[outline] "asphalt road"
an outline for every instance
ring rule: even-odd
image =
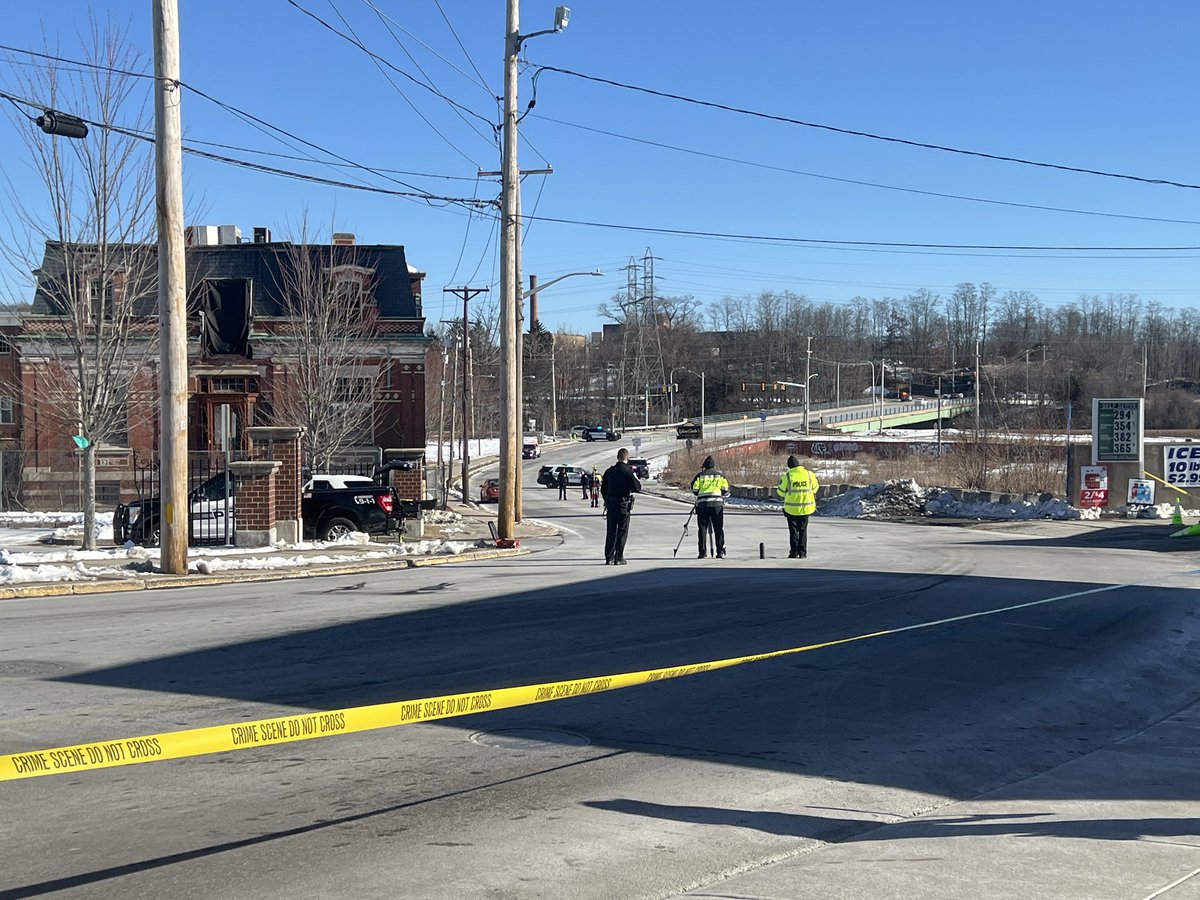
[[[307,711],[685,664],[907,628],[805,653],[621,691],[395,729],[191,759],[0,784],[0,897],[430,897],[545,898],[889,896],[1143,898],[1200,866],[1195,746],[1183,757],[1192,778],[1159,771],[1133,780],[1129,760],[1073,780],[1070,797],[1104,822],[1068,833],[1059,869],[1042,859],[1043,890],[1018,891],[991,872],[1035,873],[1028,841],[1051,840],[1028,815],[997,819],[990,797],[1006,796],[1039,810],[1064,802],[1061,773],[1105,757],[1197,700],[1200,669],[1196,582],[1200,558],[1145,526],[1135,535],[1046,523],[1024,531],[933,528],[819,519],[811,527],[809,560],[786,560],[786,529],[778,514],[728,512],[729,559],[698,561],[690,540],[672,557],[688,507],[651,497],[638,501],[624,569],[603,566],[598,511],[531,483],[542,462],[604,463],[616,447],[581,444],[526,463],[526,515],[559,523],[565,537],[536,544],[530,557],[353,577],[0,603],[0,753]],[[968,821],[1014,841],[1002,854],[963,851]],[[1138,810],[1114,833],[1098,805],[1117,802]],[[933,811],[939,826],[915,829]]]

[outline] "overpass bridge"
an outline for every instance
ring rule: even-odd
[[[973,400],[964,399],[947,400],[917,400],[900,403],[885,403],[882,408],[875,406],[832,412],[822,412],[818,420],[819,426],[845,433],[876,431],[889,427],[900,427],[951,418],[974,410]]]

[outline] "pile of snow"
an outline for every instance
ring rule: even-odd
[[[926,492],[915,482],[909,479],[902,479],[873,484],[863,488],[856,488],[844,494],[829,499],[819,504],[817,514],[826,516],[856,518],[890,518],[917,517],[931,515],[925,511]]]
[[[318,565],[341,564],[376,561],[412,556],[459,554],[467,550],[490,545],[483,541],[455,542],[436,540],[406,542],[360,553],[333,555],[244,557],[239,559],[221,555],[189,562],[189,571],[204,574],[235,571],[256,571],[303,568]]]
[[[81,524],[83,520],[83,514],[79,512],[34,512],[20,511],[18,512],[6,512],[0,513],[0,527],[9,528],[24,528],[41,527],[54,528]]]
[[[887,519],[933,517],[996,520],[1033,520],[1038,519],[1079,520],[1100,519],[1101,510],[1073,508],[1065,500],[990,502],[957,500],[951,492],[941,488],[923,488],[911,479],[899,479],[854,488],[840,495],[818,501],[817,515],[828,517]],[[781,502],[735,499],[730,505],[781,509]]]
[[[1159,504],[1141,507],[1137,513],[1138,518],[1171,520],[1176,512],[1174,502],[1164,502]],[[1181,513],[1184,518],[1200,518],[1200,510],[1181,508]]]
[[[1032,501],[1016,500],[1006,503],[957,500],[949,492],[935,488],[926,495],[925,509],[930,515],[960,518],[1025,520],[1030,519],[1053,519],[1058,520],[1089,519],[1099,519],[1101,510],[1093,508],[1079,509],[1073,507],[1064,500],[1055,498],[1045,501]]]
[[[458,523],[462,521],[462,515],[452,510],[431,509],[423,511],[423,521],[427,524],[433,524],[440,525],[445,524]]]
[[[46,583],[51,582],[84,581],[94,580],[98,575],[124,574],[118,570],[110,569],[98,570],[85,568],[82,563],[77,563],[73,566],[57,565],[40,565],[29,567],[24,567],[13,565],[0,565],[0,584]]]

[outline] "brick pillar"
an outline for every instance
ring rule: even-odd
[[[235,516],[235,547],[265,547],[273,545],[277,541],[276,516],[276,474],[280,467],[280,462],[271,460],[230,462],[230,469],[235,476],[238,488]]]
[[[413,468],[405,470],[401,469],[393,469],[389,472],[390,484],[396,491],[399,500],[418,501],[425,499],[425,452],[423,448],[391,448],[384,450],[383,458],[385,463],[396,460],[403,460],[413,464]],[[421,539],[424,533],[422,514],[419,509],[415,520],[407,520],[405,524],[407,538]]]
[[[255,448],[257,456],[281,463],[275,477],[275,523],[278,539],[287,543],[298,543],[303,537],[303,526],[301,508],[301,461],[300,438],[303,432],[303,428],[291,426],[255,426],[247,429],[247,433]]]

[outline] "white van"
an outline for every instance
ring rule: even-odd
[[[541,455],[539,438],[535,435],[525,435],[523,439],[522,454],[522,459],[536,459]]]

